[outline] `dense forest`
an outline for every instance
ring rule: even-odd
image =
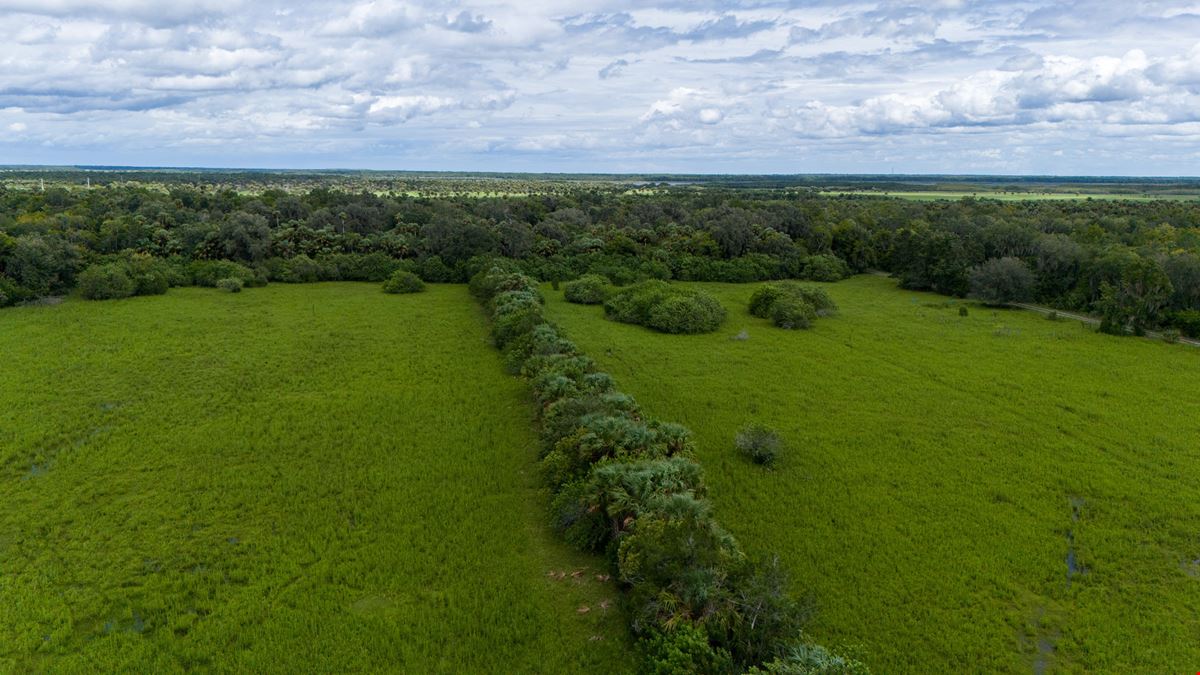
[[[516,261],[523,272],[541,280],[561,281],[592,272],[621,285],[648,278],[738,282],[790,278],[828,281],[871,270],[892,273],[904,287],[1000,303],[1025,300],[1101,316],[1109,333],[1139,333],[1151,328],[1169,328],[1194,337],[1200,332],[1200,202],[1178,200],[1134,201],[1112,200],[1007,201],[984,199],[917,201],[881,197],[824,195],[810,189],[768,190],[688,186],[643,188],[582,182],[542,193],[413,193],[324,186],[241,190],[200,182],[163,184],[114,183],[90,187],[0,188],[0,307],[78,291],[87,298],[107,298],[163,292],[175,285],[211,285],[235,277],[247,285],[338,280],[381,281],[400,268],[413,272],[428,282],[464,282],[498,256]]]

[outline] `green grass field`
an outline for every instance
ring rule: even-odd
[[[1192,347],[1096,334],[1076,322],[1052,321],[1032,313],[969,306],[969,317],[959,317],[956,303],[939,296],[902,291],[890,279],[865,276],[826,286],[842,310],[806,331],[785,332],[747,314],[752,285],[703,284],[731,313],[717,334],[678,337],[605,320],[599,307],[566,304],[559,293],[547,290],[550,316],[655,417],[685,424],[695,431],[719,519],[752,555],[778,554],[795,577],[794,587],[811,590],[820,609],[811,631],[823,643],[861,646],[863,659],[877,672],[1193,672],[1200,667],[1200,401],[1200,354]],[[738,429],[753,421],[779,428],[789,448],[778,470],[766,471],[736,455],[731,444]],[[744,328],[749,340],[729,339]]]
[[[537,487],[535,438],[523,383],[505,374],[487,336],[484,317],[463,286],[436,286],[421,295],[387,296],[373,283],[254,288],[236,295],[205,289],[176,289],[162,297],[7,309],[0,317],[0,672],[172,672],[190,669],[219,672],[623,672],[632,666],[614,587],[595,580],[600,560],[572,553],[546,528],[545,498]]]

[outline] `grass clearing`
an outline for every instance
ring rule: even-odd
[[[572,552],[549,532],[534,465],[536,446],[523,382],[504,373],[487,337],[485,320],[464,286],[434,286],[416,295],[385,295],[377,285],[342,283],[250,289],[237,295],[196,288],[174,289],[166,296],[7,309],[0,319],[0,671],[265,672],[623,672],[632,668],[626,628],[617,608],[599,608],[617,589],[594,578],[601,561]]]
[[[1052,321],[1031,312],[987,309],[970,303],[968,317],[959,316],[957,300],[900,290],[891,279],[863,276],[825,286],[841,310],[805,331],[784,331],[749,315],[747,305],[755,285],[695,284],[719,298],[731,314],[715,334],[678,336],[605,320],[598,307],[568,304],[547,288],[548,315],[654,417],[687,425],[695,432],[718,517],[751,554],[779,553],[799,587],[810,586],[820,607],[812,634],[827,645],[860,644],[864,660],[878,672],[1178,671],[1200,661],[1200,449],[1200,404],[1195,394],[1200,362],[1190,347],[1100,335],[1074,321]],[[755,421],[779,430],[786,447],[775,470],[764,470],[736,453],[734,435]],[[748,340],[729,339],[745,328]]]

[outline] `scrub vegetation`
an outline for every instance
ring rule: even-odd
[[[684,424],[695,432],[695,457],[704,467],[714,514],[751,555],[778,554],[783,568],[812,591],[818,605],[808,632],[825,644],[857,646],[862,659],[878,672],[1167,672],[1200,659],[1200,490],[1194,478],[1200,471],[1200,405],[1193,391],[1200,367],[1194,347],[1106,336],[1074,320],[1047,321],[1036,313],[974,306],[965,317],[955,310],[969,304],[904,290],[882,277],[863,276],[824,287],[842,311],[804,331],[781,331],[749,313],[750,285],[695,284],[730,308],[725,331],[683,339],[606,321],[596,309],[566,303],[550,292],[546,312],[652,415]],[[772,472],[741,457],[730,439],[750,423],[774,428],[789,451]],[[749,339],[728,339],[742,329]]]
[[[626,625],[602,560],[570,550],[547,527],[536,472],[536,444],[522,385],[507,375],[487,340],[486,323],[463,286],[434,286],[415,296],[384,296],[374,284],[327,284],[304,287],[275,286],[231,295],[208,289],[177,289],[167,296],[4,310],[0,325],[0,672],[411,672],[415,673],[630,672]]]

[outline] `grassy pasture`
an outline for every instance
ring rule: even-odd
[[[191,669],[220,672],[621,672],[631,668],[625,626],[615,606],[616,589],[595,579],[599,560],[570,552],[549,533],[534,469],[536,453],[523,383],[503,372],[477,306],[462,286],[436,286],[418,295],[388,296],[372,283],[255,288],[236,295],[205,289],[174,289],[165,297],[7,309],[0,319],[0,672],[173,672]]]
[[[970,303],[967,318],[945,297],[899,290],[890,279],[862,276],[825,287],[841,307],[840,316],[821,319],[808,331],[785,331],[747,314],[753,285],[697,284],[719,298],[731,314],[716,334],[677,336],[604,320],[600,308],[568,304],[548,288],[549,315],[654,416],[688,425],[696,434],[718,516],[751,554],[777,554],[794,575],[796,588],[810,588],[820,609],[811,633],[824,643],[860,646],[865,661],[879,672],[1184,672],[1200,663],[1200,396],[1200,355],[1187,346],[1097,334],[1072,321],[1052,321],[1030,312],[987,309]],[[789,446],[778,469],[766,471],[735,454],[733,435],[751,421],[778,428]],[[744,328],[749,340],[729,339]]]

